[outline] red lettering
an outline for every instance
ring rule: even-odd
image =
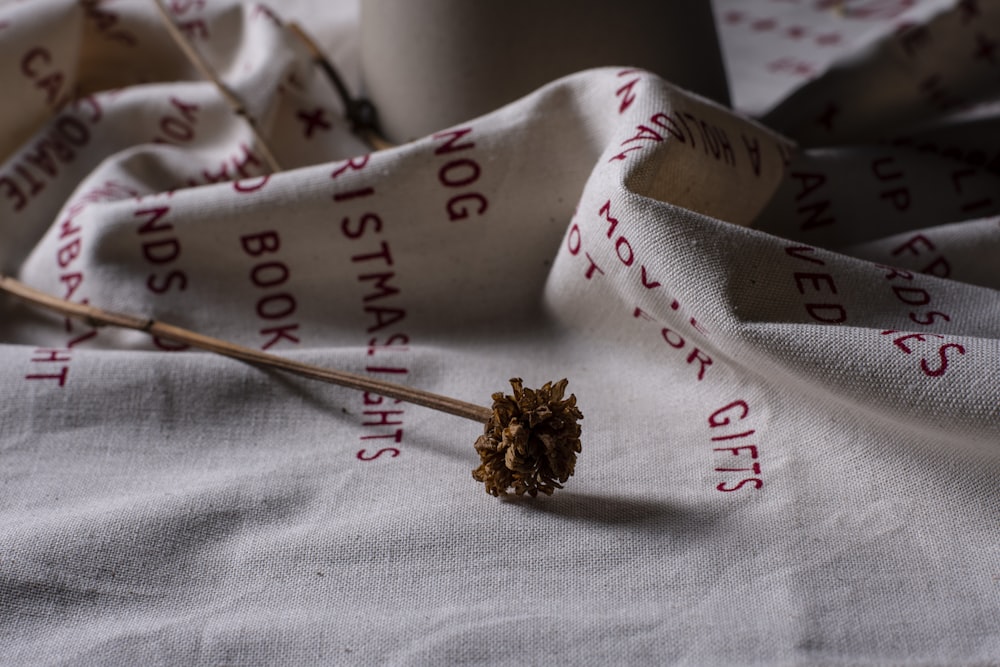
[[[365,405],[380,405],[384,401],[384,397],[376,394],[372,394],[371,392],[365,391],[363,395],[363,401]],[[398,399],[396,402],[399,403]]]
[[[763,481],[758,478],[748,478],[740,480],[734,487],[729,487],[725,481],[716,486],[717,490],[724,492],[731,492],[736,491],[743,487],[744,485],[749,483],[753,484],[756,489],[760,489],[763,485]]]
[[[181,252],[181,247],[180,242],[173,238],[154,241],[147,241],[142,244],[142,254],[147,261],[154,264],[163,264],[171,262],[177,259]]]
[[[461,187],[475,182],[480,177],[480,166],[474,161],[467,158],[461,158],[447,163],[440,168],[438,174],[438,178],[441,183],[448,187]],[[459,169],[459,177],[454,176],[454,170]]]
[[[78,234],[82,231],[82,228],[78,226],[74,226],[74,218],[69,217],[60,224],[60,233],[59,238],[62,239]]]
[[[73,100],[72,107],[75,112],[82,113],[82,108],[85,104],[89,109],[89,117],[86,119],[92,124],[98,122],[102,117],[102,109],[98,100],[93,94],[83,96]]]
[[[634,254],[630,244],[624,236],[618,238],[615,244],[616,252],[619,258],[625,266],[631,266],[634,259]],[[623,254],[623,248],[627,251],[626,254]]]
[[[168,231],[173,229],[172,224],[159,225],[158,222],[170,211],[169,207],[164,206],[148,209],[136,210],[132,217],[146,217],[150,218],[139,227],[138,232],[140,235],[154,232]]]
[[[249,169],[250,166],[259,167],[263,165],[259,159],[246,144],[240,143],[241,153],[234,156],[231,160],[233,167],[239,175],[245,178],[253,175]]]
[[[39,73],[36,63],[40,63],[41,66],[51,65],[51,55],[49,51],[43,47],[34,47],[26,52],[21,61],[21,70],[22,74],[29,78],[33,79],[37,77]]]
[[[256,311],[259,317],[263,319],[272,320],[281,319],[294,313],[297,308],[297,303],[294,297],[287,293],[284,292],[276,294],[268,295],[258,300],[256,307]]]
[[[472,132],[472,128],[459,128],[438,133],[432,136],[436,139],[447,138],[444,144],[437,147],[434,151],[435,155],[441,155],[461,150],[469,149],[474,147],[475,143],[471,141],[461,144],[457,143],[459,139]]]
[[[186,275],[183,271],[177,270],[172,270],[164,276],[159,276],[155,274],[150,274],[147,279],[146,284],[148,289],[157,294],[164,294],[175,286],[178,291],[182,291],[186,290],[188,280]]]
[[[241,193],[245,193],[254,192],[261,189],[266,185],[270,178],[270,175],[265,174],[257,178],[257,182],[255,183],[250,180],[252,179],[245,179],[234,181],[232,185],[235,191]]]
[[[656,125],[664,129],[675,139],[682,143],[687,143],[684,134],[674,120],[666,113],[660,112],[653,115],[650,120]],[[653,132],[653,138],[662,141],[662,136],[657,133]]]
[[[948,367],[948,361],[947,350],[954,349],[960,355],[965,355],[965,348],[961,345],[954,343],[948,343],[939,347],[938,354],[940,365],[932,369],[926,359],[921,359],[920,367],[924,373],[930,377],[939,377],[945,374]]]
[[[404,410],[364,410],[363,413],[366,416],[373,417],[378,416],[374,419],[362,422],[362,426],[402,425],[404,421],[400,420],[392,419],[393,416],[404,414]]]
[[[350,217],[345,217],[341,222],[342,233],[347,237],[353,239],[359,239],[365,232],[369,224],[372,226],[375,233],[380,233],[382,230],[382,221],[375,213],[366,213],[358,220],[356,225],[352,225]]]
[[[291,324],[274,327],[262,328],[259,332],[261,336],[270,337],[261,348],[267,350],[282,340],[286,340],[292,343],[296,344],[300,343],[300,339],[290,333],[299,329],[299,324]]]
[[[241,244],[245,253],[251,256],[258,256],[263,254],[276,252],[280,247],[280,239],[277,232],[273,231],[267,231],[254,234],[241,236]]]
[[[27,152],[24,156],[24,160],[50,177],[55,177],[58,173],[58,167],[56,161],[47,149],[50,147],[55,148],[55,142],[47,138],[39,141],[33,148],[33,152]],[[59,144],[65,150],[69,149],[63,145]]]
[[[45,183],[36,179],[33,174],[21,165],[15,166],[15,172],[23,178],[28,184],[30,189],[29,189],[28,194],[33,197],[43,190],[45,186]]]
[[[888,199],[898,211],[902,212],[908,209],[911,202],[909,190],[905,187],[901,187],[890,190],[884,191],[879,195],[883,199]]]
[[[600,208],[599,213],[608,223],[607,238],[611,239],[619,221],[618,219],[610,215],[610,199]]]
[[[637,131],[635,135],[622,142],[622,145],[634,142],[638,142],[644,140],[648,140],[657,143],[663,141],[663,136],[654,130],[643,124],[641,124],[636,127]],[[680,141],[683,143],[684,139],[680,137]],[[656,114],[661,116],[665,116],[665,114]]]
[[[273,261],[255,265],[251,270],[251,281],[256,287],[263,288],[277,286],[283,284],[288,280],[290,272],[287,266],[283,262]]]
[[[374,316],[374,324],[367,328],[367,333],[374,333],[382,330],[404,319],[407,315],[406,310],[399,308],[375,306],[365,306],[364,311]]]
[[[680,349],[685,345],[685,339],[675,332],[668,328],[663,328],[661,331],[661,336],[667,344],[676,349]]]
[[[912,312],[909,314],[909,318],[915,323],[923,325],[932,325],[936,320],[941,319],[947,322],[951,321],[950,316],[940,311],[929,311],[921,316],[916,313]]]
[[[330,178],[334,179],[349,171],[361,171],[368,163],[370,155],[366,154],[361,156],[351,158],[347,160],[340,166],[332,172]]]
[[[171,12],[178,15],[182,15],[193,9],[203,9],[205,5],[205,0],[171,0],[170,7]]]
[[[77,258],[80,256],[82,242],[78,239],[74,239],[67,244],[59,248],[57,252],[57,262],[60,268],[65,268]]]
[[[847,321],[847,316],[845,308],[841,305],[837,304],[819,303],[810,303],[805,305],[808,314],[816,321],[827,323],[841,323]]]
[[[64,284],[65,290],[63,297],[64,299],[69,300],[83,282],[83,274],[79,272],[74,272],[70,273],[65,273],[61,274],[59,280]]]
[[[400,454],[400,449],[389,447],[380,449],[372,455],[368,454],[366,449],[360,449],[356,455],[359,460],[366,461],[372,461],[377,459],[384,454],[389,454],[391,458],[394,458]]]
[[[929,293],[925,289],[896,286],[893,286],[892,290],[897,298],[904,303],[911,305],[925,305],[930,302],[931,298]]]
[[[722,451],[728,451],[735,456],[740,456],[740,452],[743,450],[748,450],[752,459],[758,459],[758,451],[756,445],[742,445],[744,446],[716,448],[712,450],[717,452]],[[753,434],[753,431],[748,432]],[[747,435],[746,433],[741,435]],[[717,438],[713,438],[715,441]]]
[[[759,177],[761,170],[761,153],[758,139],[754,136],[752,146],[746,135],[740,134],[746,150],[750,159],[751,165],[755,175]]]
[[[961,194],[963,190],[961,183],[964,180],[968,177],[973,176],[977,174],[977,170],[972,168],[962,168],[951,173],[951,178],[955,192]]]
[[[640,81],[640,77],[635,77],[617,89],[615,95],[621,98],[618,110],[620,114],[629,108],[636,98],[633,89],[636,83]],[[635,70],[625,70],[617,74],[619,77],[633,73]]]
[[[208,39],[210,35],[207,25],[203,19],[194,19],[192,20],[178,22],[177,26],[181,31],[185,33],[189,40],[198,37],[204,39]]]
[[[375,191],[373,187],[369,186],[368,186],[344,192],[335,193],[332,198],[336,202],[342,202],[357,198],[367,197],[373,195]]]
[[[584,253],[590,264],[585,274],[586,279],[590,280],[593,276],[595,271],[600,274],[604,276],[604,271],[597,265],[589,253],[586,252]]]
[[[393,432],[388,434],[376,435],[369,435],[360,437],[361,440],[388,439],[393,439],[397,444],[402,442],[403,429],[397,429]]]
[[[750,410],[746,401],[742,400],[736,400],[719,409],[712,413],[708,419],[709,426],[712,428],[728,425],[731,421],[729,413],[734,410],[740,414],[734,418],[737,420],[745,419],[748,415]]]
[[[817,227],[835,224],[836,220],[831,214],[821,218],[822,213],[827,212],[831,205],[831,201],[823,200],[814,203],[797,207],[796,211],[800,214],[808,214],[808,217],[800,223],[801,230],[809,230]]]
[[[827,179],[824,174],[816,172],[791,172],[790,177],[798,181],[800,188],[799,192],[795,197],[795,201],[800,201],[818,189],[825,185]]]
[[[478,210],[476,210],[476,215],[481,215],[488,209],[488,202],[483,195],[476,193],[467,193],[465,194],[457,195],[449,199],[446,205],[446,209],[449,215],[449,220],[453,221],[468,218],[470,210],[466,205],[457,208],[457,204],[466,200],[473,200],[479,203]]]
[[[21,62],[21,72],[28,78],[34,81],[35,87],[46,92],[46,102],[51,106],[58,106],[65,100],[60,100],[60,92],[65,81],[65,77],[62,72],[50,70],[47,66],[52,65],[52,58],[50,52],[42,47],[34,47],[23,56]]]
[[[376,259],[382,259],[386,264],[390,266],[394,264],[388,243],[384,241],[380,241],[380,250],[376,252],[355,255],[351,257],[351,261],[356,263],[360,262],[364,262]]]
[[[155,346],[159,349],[170,352],[174,352],[183,351],[189,349],[188,345],[174,341],[158,336],[153,336],[152,340]]]
[[[908,340],[913,339],[923,342],[927,340],[925,336],[932,336],[939,339],[943,339],[944,336],[937,334],[929,334],[914,333],[901,336],[894,339],[893,342],[897,347],[905,353],[909,355],[913,351],[904,343]],[[883,335],[895,333],[895,331],[890,330],[881,332]]]
[[[719,467],[715,468],[715,472],[752,472],[759,475],[761,471],[760,463],[755,462],[748,468],[741,468],[723,467]]]
[[[48,348],[38,348],[33,351],[30,361],[36,363],[63,362],[69,362],[70,358],[67,350]]]
[[[908,271],[889,266],[876,264],[876,267],[886,270],[885,279],[890,280],[897,277],[906,280],[912,280],[913,274]]]
[[[943,256],[939,256],[920,271],[921,273],[946,278],[950,276],[951,270],[950,263]]]
[[[903,171],[888,171],[889,167],[886,165],[892,165],[895,161],[894,157],[890,156],[876,159],[871,163],[871,168],[873,173],[879,181],[895,180],[903,177]]]
[[[159,126],[165,135],[174,140],[180,142],[187,142],[194,138],[195,135],[193,126],[185,123],[181,120],[173,116],[164,116],[161,120]]]
[[[358,281],[373,281],[374,285],[375,291],[363,297],[363,301],[366,302],[394,295],[400,292],[399,288],[389,285],[388,281],[395,276],[395,272],[387,272],[385,273],[363,274],[358,276]]]
[[[698,369],[697,378],[700,382],[704,377],[707,367],[713,363],[713,360],[704,352],[697,348],[693,348],[692,352],[688,355],[687,360],[688,365],[698,361]]]
[[[892,255],[896,256],[907,250],[914,255],[920,255],[917,245],[922,245],[929,250],[935,249],[934,245],[928,238],[923,235],[918,233],[899,246],[892,250]]]
[[[576,223],[573,223],[570,228],[567,234],[567,248],[572,255],[578,255],[581,249],[582,244],[580,228]]]
[[[21,190],[17,183],[5,176],[0,176],[0,184],[6,196],[12,203],[12,207],[14,211],[19,211],[27,204],[28,198]]]
[[[79,344],[97,336],[98,330],[93,328],[88,331],[67,342],[67,348],[72,348]]]
[[[126,31],[118,29],[114,29],[118,22],[118,17],[110,12],[98,6],[98,3],[102,0],[82,0],[81,3],[86,13],[87,18],[92,20],[101,34],[109,39],[120,42],[131,47],[136,45],[137,41],[134,35]]]
[[[608,161],[611,162],[624,160],[629,153],[633,151],[640,150],[642,146],[632,146],[611,157]]]
[[[226,163],[222,163],[218,166],[218,170],[214,172],[204,168],[201,172],[201,175],[204,181],[211,183],[225,182],[230,180],[229,172]],[[191,179],[191,185],[196,185],[197,181]]]
[[[648,280],[647,271],[646,267],[643,265],[641,265],[641,276],[640,278],[642,285],[648,289],[650,289],[661,286],[661,283],[657,281],[652,281]]]
[[[69,367],[67,366],[63,366],[58,373],[34,374],[29,374],[24,376],[26,380],[36,381],[45,380],[56,380],[59,387],[64,387],[66,383]]]
[[[803,283],[807,281],[812,283],[814,291],[822,291],[821,282],[826,283],[831,293],[838,293],[832,276],[828,274],[795,272],[793,275],[796,285],[800,294],[805,294],[805,287]]]
[[[376,337],[371,338],[368,343],[368,349],[367,354],[370,356],[375,354],[376,350],[383,349],[393,346],[398,345],[400,350],[408,350],[405,346],[409,344],[409,338],[406,334],[398,333],[390,336],[383,345],[378,345]]]

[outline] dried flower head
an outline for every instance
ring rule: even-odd
[[[481,465],[471,473],[475,479],[485,484],[486,491],[494,496],[505,495],[511,486],[515,494],[536,496],[540,492],[550,495],[574,473],[576,455],[581,449],[579,420],[584,416],[576,406],[575,394],[563,399],[568,380],[563,379],[555,383],[548,382],[538,390],[525,389],[520,378],[510,379],[513,396],[498,392],[493,394],[493,414],[485,426],[484,434],[477,439],[475,447],[481,458]]]

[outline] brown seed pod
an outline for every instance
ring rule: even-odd
[[[517,495],[527,494],[534,497],[540,492],[549,496],[574,473],[577,452],[581,451],[579,420],[584,417],[576,405],[576,395],[563,398],[568,381],[563,379],[553,384],[549,382],[537,390],[525,389],[520,378],[510,379],[513,396],[498,392],[493,394],[493,414],[474,446],[481,458],[481,465],[472,472],[474,479],[484,483],[486,491],[494,496],[506,495],[509,488]]]

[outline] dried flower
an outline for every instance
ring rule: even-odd
[[[576,455],[581,449],[579,420],[584,417],[576,405],[575,394],[563,399],[568,380],[563,379],[555,383],[548,382],[538,390],[525,389],[520,378],[510,379],[514,396],[493,393],[493,414],[474,445],[481,458],[481,465],[471,473],[475,479],[485,484],[486,491],[494,496],[505,495],[511,486],[516,495],[528,494],[534,497],[540,492],[550,495],[574,473]]]

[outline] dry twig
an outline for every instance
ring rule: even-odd
[[[491,411],[487,408],[405,386],[343,371],[319,367],[242,346],[148,318],[104,310],[90,305],[64,300],[35,289],[6,276],[0,276],[0,288],[26,301],[71,318],[79,319],[94,327],[112,326],[136,330],[179,343],[258,365],[278,369],[292,374],[377,394],[442,411],[483,423],[491,417]]]
[[[549,495],[573,474],[577,452],[581,451],[579,419],[583,417],[576,405],[575,395],[563,399],[567,380],[547,384],[538,390],[524,389],[520,379],[511,379],[514,396],[494,393],[492,409],[414,388],[340,370],[318,367],[231,343],[149,318],[104,310],[91,305],[68,301],[30,287],[0,273],[0,289],[27,302],[70,318],[79,319],[94,327],[111,326],[131,329],[250,363],[341,386],[370,392],[448,413],[485,424],[484,434],[474,443],[483,463],[472,473],[474,478],[484,483],[487,493],[503,496],[511,486],[515,494],[535,496],[539,492]]]
[[[184,35],[174,22],[162,0],[153,0],[165,27],[171,37],[203,77],[215,86],[236,115],[241,116],[247,123],[254,137],[254,141],[257,148],[262,155],[271,172],[281,172],[281,167],[259,128],[257,121],[237,95],[225,85],[200,53]]]

